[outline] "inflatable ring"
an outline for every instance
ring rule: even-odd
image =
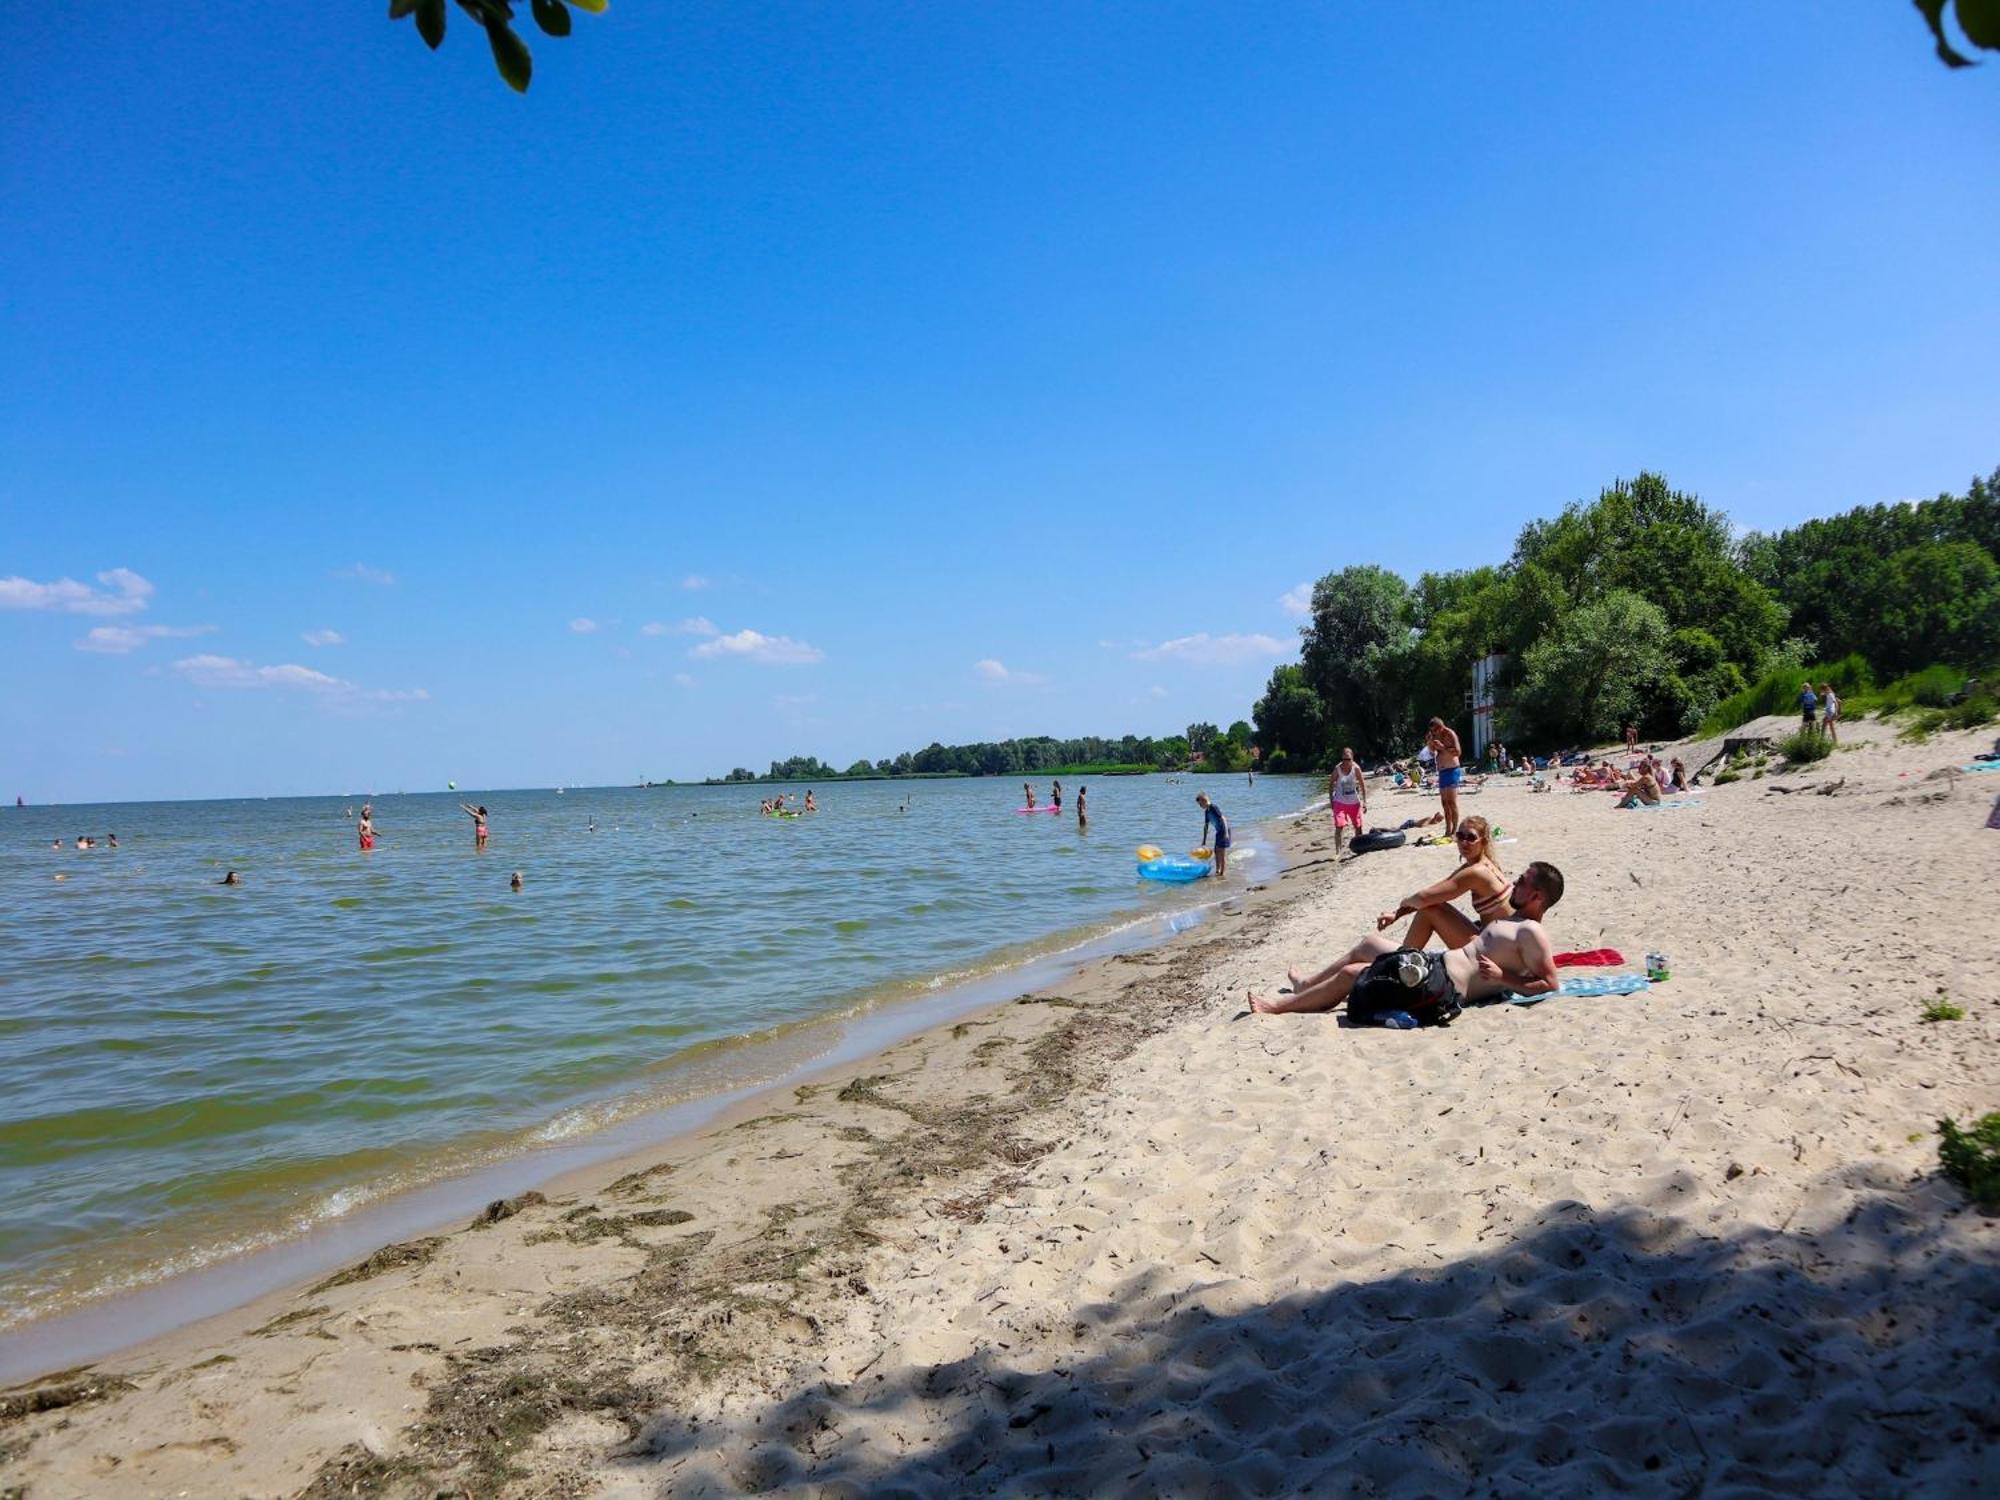
[[[1349,847],[1356,853],[1374,852],[1404,846],[1407,836],[1401,831],[1383,831],[1373,831],[1357,835],[1349,841]]]
[[[1152,860],[1142,861],[1136,867],[1141,878],[1168,883],[1186,883],[1212,875],[1211,866],[1204,862],[1183,857],[1167,855]]]
[[[1143,844],[1135,851],[1138,861],[1145,862],[1158,859],[1162,856],[1162,850],[1156,846],[1149,844]]]

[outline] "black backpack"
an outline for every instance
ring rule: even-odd
[[[1462,998],[1448,975],[1442,952],[1403,949],[1377,957],[1356,983],[1346,1006],[1352,1024],[1371,1025],[1377,1016],[1387,1011],[1404,1011],[1416,1018],[1421,1026],[1447,1026],[1463,1012]],[[1412,956],[1420,961],[1421,974],[1412,982],[1405,978],[1404,965]]]

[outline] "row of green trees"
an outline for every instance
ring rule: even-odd
[[[1368,759],[1410,752],[1433,713],[1468,731],[1465,703],[1475,661],[1504,652],[1497,733],[1514,744],[1547,748],[1605,740],[1630,722],[1651,738],[1690,733],[1720,704],[1766,675],[1857,653],[1885,677],[1938,660],[1971,667],[2000,656],[2000,470],[1957,495],[1914,504],[1865,507],[1772,535],[1736,536],[1725,514],[1649,473],[1524,527],[1504,564],[1405,579],[1379,566],[1353,566],[1318,581],[1298,663],[1277,667],[1254,711],[1255,737],[1272,769],[1322,766],[1346,744]]]
[[[1240,720],[1224,731],[1209,723],[1189,724],[1185,734],[1158,738],[1141,736],[1060,738],[1042,736],[948,746],[936,741],[923,749],[872,762],[861,758],[843,772],[811,755],[771,761],[769,772],[762,776],[744,767],[732,768],[725,782],[800,781],[919,776],[1004,776],[1035,775],[1066,767],[1111,765],[1156,770],[1180,770],[1198,757],[1213,770],[1243,770],[1252,764],[1252,726]]]

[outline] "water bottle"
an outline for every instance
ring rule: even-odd
[[[1653,982],[1663,982],[1670,978],[1670,967],[1667,955],[1661,952],[1648,952],[1645,957],[1646,978]]]
[[[1399,1010],[1379,1012],[1375,1020],[1379,1026],[1392,1029],[1405,1030],[1418,1029],[1420,1024],[1416,1018],[1408,1012]]]

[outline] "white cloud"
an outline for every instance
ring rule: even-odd
[[[707,577],[696,574],[690,574],[683,578],[680,585],[684,590],[697,591],[709,588],[712,584]]]
[[[345,639],[339,632],[329,628],[323,628],[304,632],[301,638],[305,643],[318,647],[324,647],[345,644]]]
[[[695,686],[696,680],[692,675],[684,672],[675,674],[673,679],[676,684],[684,688],[691,688]]]
[[[1133,659],[1178,661],[1202,665],[1232,664],[1259,658],[1285,655],[1293,648],[1290,644],[1260,633],[1213,636],[1203,632],[1163,642],[1159,645],[1134,651]]]
[[[642,634],[651,637],[657,637],[668,634],[676,634],[712,637],[720,633],[718,627],[705,617],[698,616],[685,619],[671,626],[660,622],[650,622],[640,628]]]
[[[735,657],[775,665],[799,665],[817,663],[823,659],[824,653],[811,645],[783,636],[767,636],[753,629],[745,629],[732,634],[718,635],[691,649],[690,655],[703,659],[721,659]]]
[[[332,576],[350,579],[380,586],[390,586],[396,583],[395,574],[357,562],[345,568],[335,570]]]
[[[147,579],[128,569],[120,567],[102,571],[95,576],[104,589],[98,589],[66,577],[44,584],[18,576],[0,578],[0,608],[46,610],[93,615],[120,615],[144,610],[155,588]]]
[[[1277,602],[1284,613],[1295,618],[1307,618],[1311,613],[1312,587],[1311,582],[1302,582],[1280,596]]]
[[[203,654],[174,661],[172,670],[190,682],[201,687],[236,689],[284,688],[304,691],[332,698],[381,702],[429,700],[427,690],[365,690],[351,682],[296,664],[262,666],[221,655]]]
[[[1037,685],[1047,682],[1043,674],[1008,668],[996,659],[987,658],[976,662],[973,669],[983,679],[991,682],[1021,685]]]
[[[774,706],[785,708],[796,708],[810,705],[818,702],[818,695],[810,693],[795,695],[776,695],[773,700]]]
[[[75,649],[104,654],[127,654],[154,639],[194,637],[213,632],[217,627],[210,625],[179,627],[150,625],[146,626],[97,626],[74,643]]]
[[[1163,687],[1158,685],[1153,685],[1148,690],[1148,695],[1153,698],[1158,699],[1168,696],[1167,690]]]
[[[599,628],[596,621],[586,617],[579,617],[569,621],[569,628],[573,633],[584,634],[594,633]]]

